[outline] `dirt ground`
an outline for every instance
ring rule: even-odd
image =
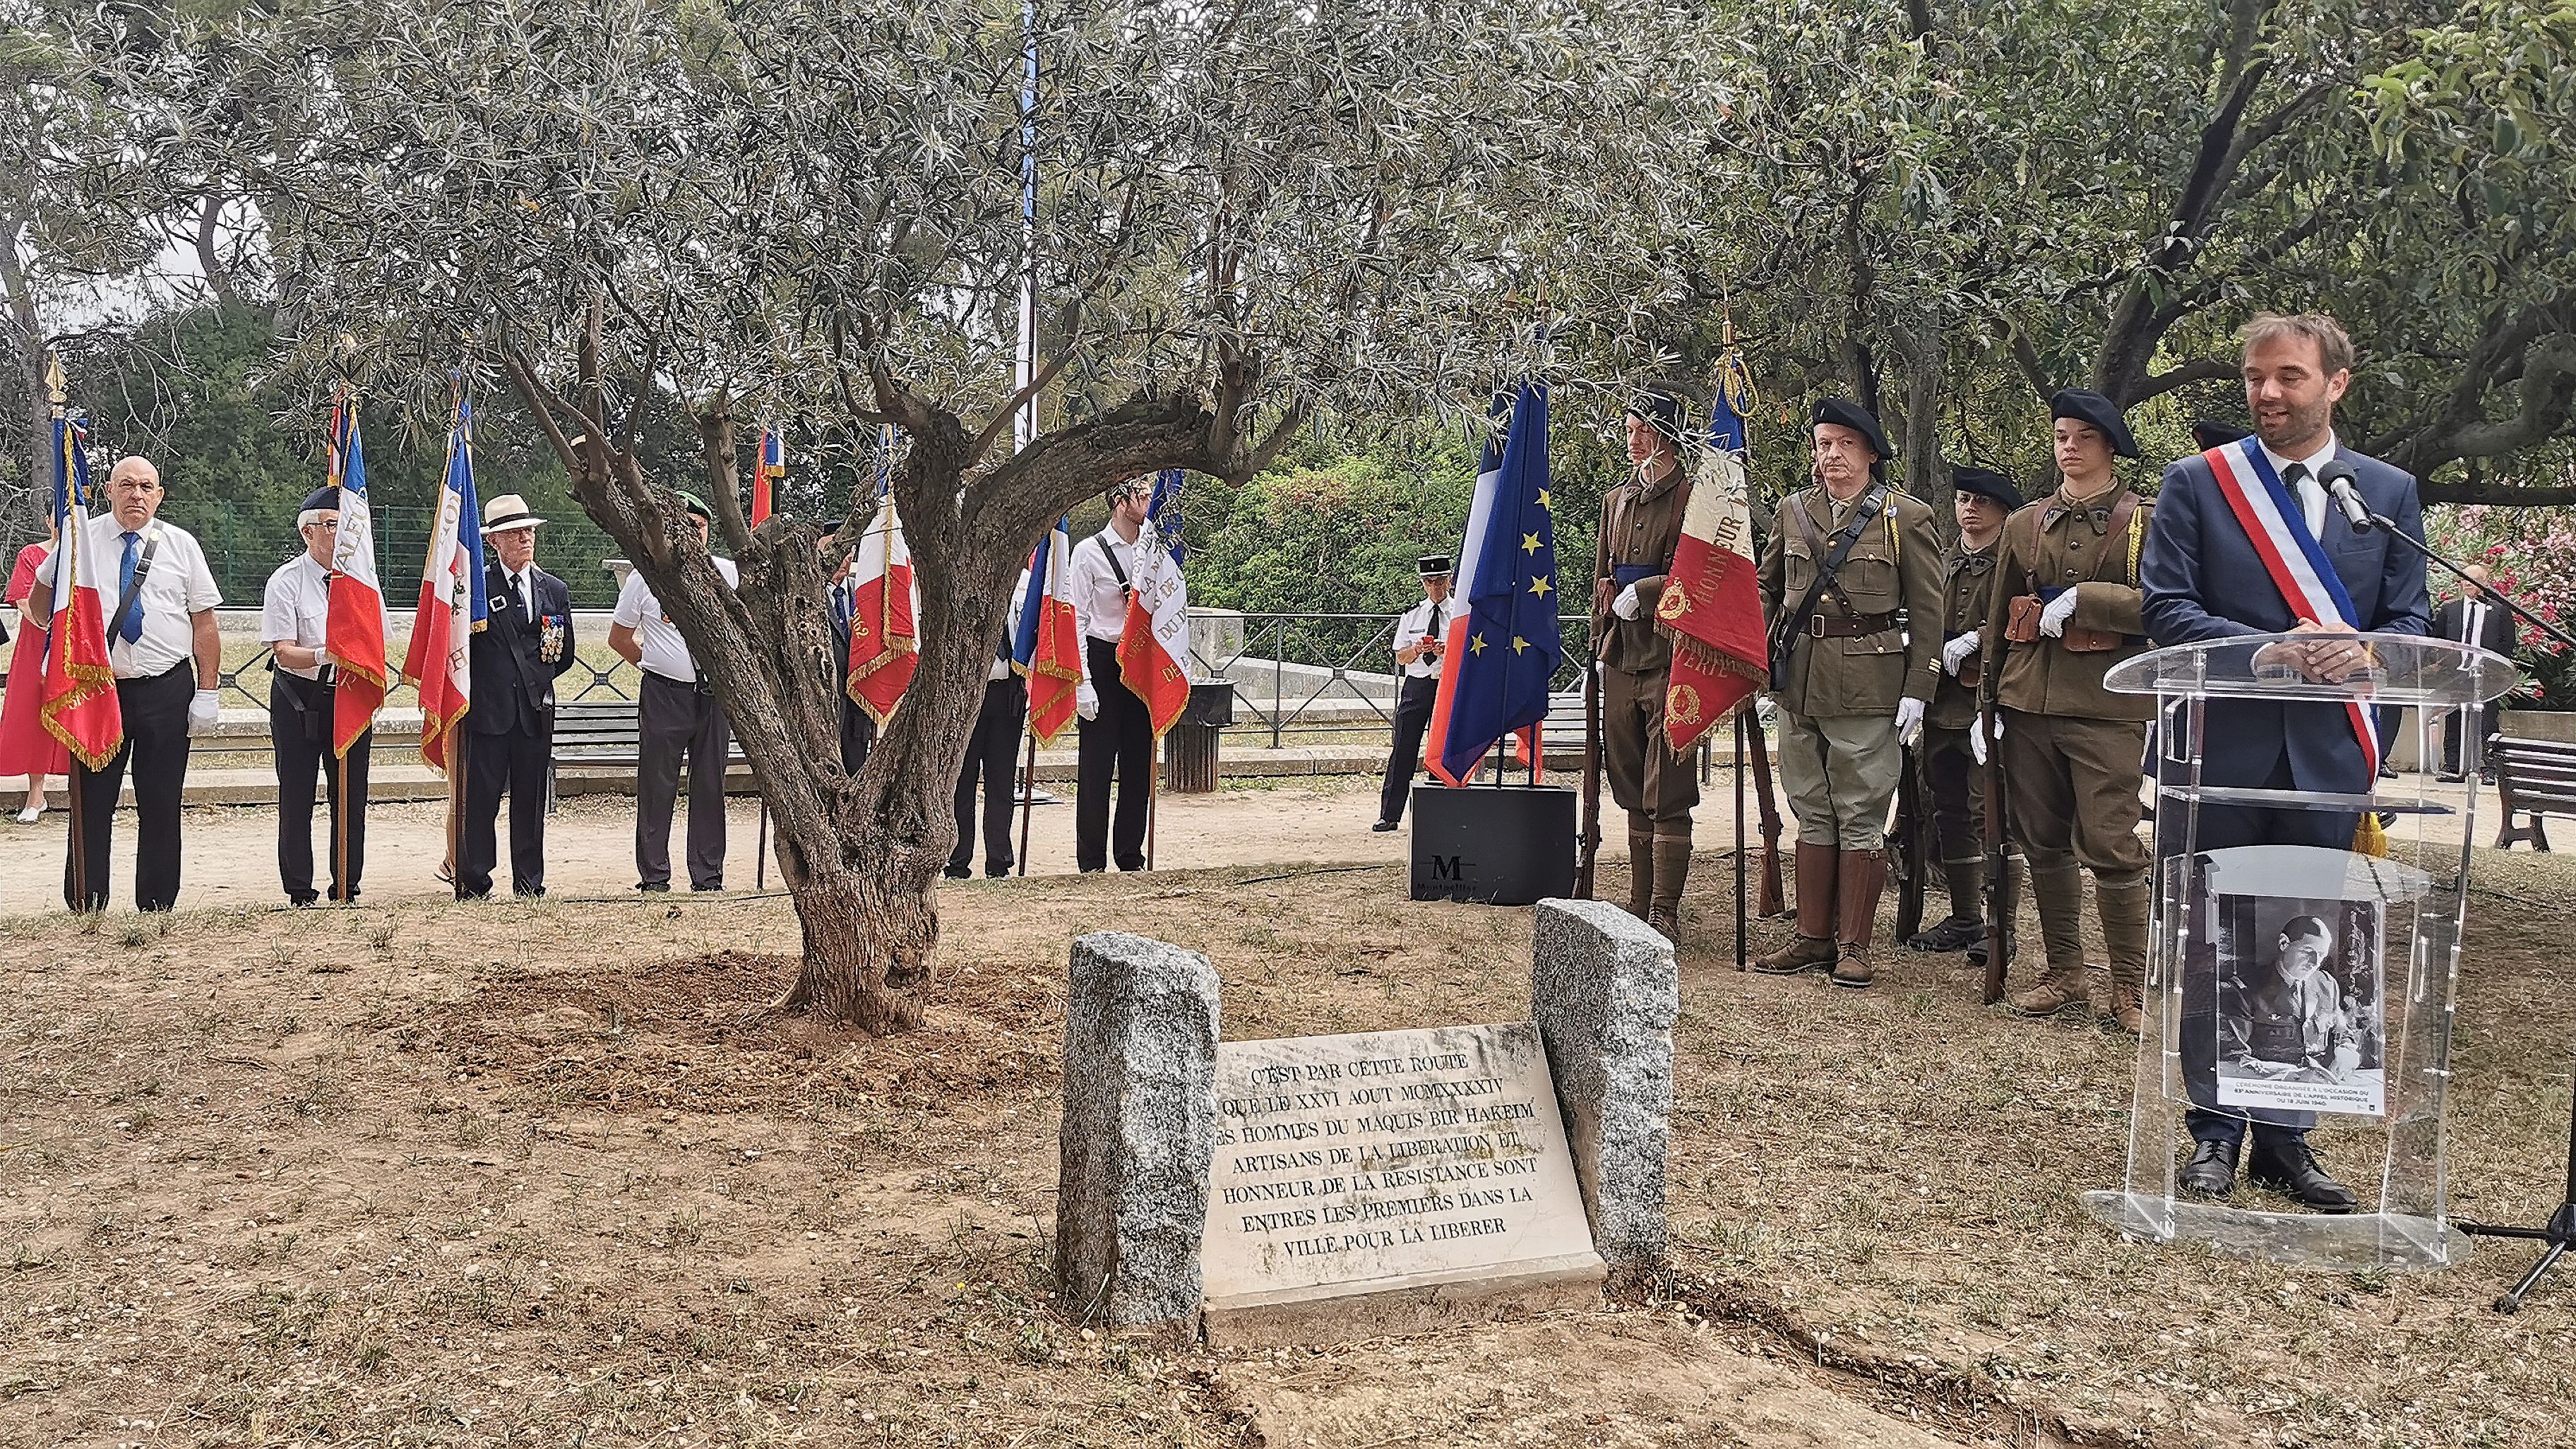
[[[189,826],[255,859],[191,869],[192,908],[167,918],[0,916],[0,1342],[0,1443],[32,1445],[760,1444],[941,1445],[2558,1445],[2574,1442],[2564,1375],[2576,1352],[2576,1274],[2509,1319],[2485,1306],[2530,1254],[2499,1244],[2440,1274],[2340,1277],[2121,1241],[2085,1216],[2076,1195],[2120,1176],[2134,1045],[2092,1028],[2015,1022],[1979,1007],[1960,960],[1887,953],[1888,983],[1867,995],[1735,973],[1723,957],[1726,875],[1703,865],[1686,914],[1672,1168],[1673,1271],[1642,1301],[1485,1329],[1271,1353],[1182,1350],[1085,1334],[1046,1302],[1066,950],[1078,930],[1115,925],[1207,951],[1221,974],[1225,1033],[1254,1038],[1525,1017],[1529,912],[1403,901],[1395,841],[1366,834],[1364,798],[1286,789],[1209,797],[1207,853],[1257,804],[1264,824],[1237,863],[1136,878],[1058,876],[942,888],[943,966],[924,1032],[875,1042],[754,1015],[785,983],[796,926],[782,898],[630,895],[621,813],[600,805],[593,846],[558,857],[558,898],[466,906],[397,897],[435,833],[385,847],[385,898],[321,913],[269,908],[264,811]],[[2449,1139],[2458,1213],[2536,1222],[2558,1191],[2576,979],[2563,951],[2576,871],[2548,857],[2481,856]],[[60,861],[12,836],[0,909],[27,910]]]

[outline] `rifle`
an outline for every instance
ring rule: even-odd
[[[1990,696],[1980,689],[1976,726],[1985,754],[1984,770],[1983,831],[1987,868],[1984,907],[1987,920],[1987,948],[1982,995],[1983,1003],[1991,1007],[2002,998],[2007,969],[2015,950],[2017,904],[2012,896],[2004,785],[1999,739],[1995,732],[1995,704]]]
[[[1584,770],[1581,801],[1583,817],[1574,893],[1577,899],[1594,900],[1595,867],[1602,838],[1600,823],[1601,748],[1603,724],[1598,657],[1586,657],[1584,678],[1585,734]]]
[[[1750,721],[1746,734],[1750,750],[1762,841],[1761,870],[1757,915],[1767,920],[1789,915],[1785,902],[1780,861],[1780,840],[1782,826],[1773,797],[1773,785],[1765,735],[1757,715]]]
[[[1900,944],[1921,933],[1927,870],[1921,802],[1919,755],[1915,746],[1900,744],[1900,770],[1888,867],[1898,886],[1893,938]]]

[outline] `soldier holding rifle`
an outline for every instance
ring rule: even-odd
[[[1783,500],[1758,569],[1767,617],[1773,620],[1771,687],[1780,707],[1780,771],[1800,827],[1796,858],[1797,922],[1792,940],[1749,964],[1772,975],[1829,967],[1835,984],[1864,989],[1875,981],[1869,951],[1886,870],[1883,849],[1888,808],[1903,769],[1902,742],[1918,732],[1939,675],[1939,631],[1928,624],[1942,617],[1941,547],[1929,506],[1885,482],[1886,441],[1873,414],[1849,401],[1825,400],[1813,412],[1814,485]],[[1899,610],[1924,623],[1907,635],[1899,626]]]
[[[2139,456],[2121,411],[2098,392],[2066,389],[2052,398],[2055,458],[2063,480],[2057,492],[2017,511],[2005,527],[1991,613],[1983,637],[1986,678],[1997,702],[2009,811],[2028,855],[2047,961],[2043,979],[2006,999],[2007,1009],[2028,1017],[2083,1012],[2091,1003],[2084,963],[2081,867],[2090,870],[2109,963],[2106,1017],[2132,1033],[2140,1029],[2149,912],[2148,853],[2138,834],[2146,723],[2154,711],[2151,697],[2110,692],[2101,682],[2112,667],[2148,648],[2140,617],[2139,565],[2154,506],[2114,476],[2114,458]]]
[[[2006,520],[2024,501],[2003,473],[1979,466],[1959,466],[1952,470],[1957,539],[1943,560],[1945,613],[1940,658],[1942,674],[1927,712],[1920,762],[1932,800],[1934,831],[1950,906],[1949,917],[1905,943],[1914,951],[1936,953],[1966,950],[1982,962],[1987,936],[1985,906],[1988,864],[1984,848],[1985,788],[1977,773],[1980,756],[1970,735],[1978,727],[1979,641],[1990,612],[1999,538]],[[1999,899],[2008,903],[2013,897],[2007,884]]]

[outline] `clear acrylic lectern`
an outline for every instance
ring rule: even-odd
[[[2158,696],[2153,759],[2156,904],[2125,1188],[2085,1193],[2087,1210],[2127,1234],[2154,1241],[2187,1239],[2288,1264],[2358,1271],[2447,1265],[2467,1256],[2468,1240],[2446,1222],[2443,1116],[2477,792],[2435,792],[2420,771],[2345,795],[2204,781],[2204,756],[2239,743],[2211,733],[2266,728],[2266,706],[2295,706],[2268,727],[2353,732],[2348,706],[2360,706],[2394,752],[2401,728],[2411,735],[2418,763],[2436,760],[2444,722],[2510,690],[2518,677],[2510,660],[2464,644],[2395,634],[2255,635],[2160,649],[2117,665],[2105,680],[2110,689]],[[2319,1158],[2362,1199],[2352,1216],[2261,1210],[2262,1195],[2241,1179],[2231,1202],[2207,1202],[2177,1194],[2178,1170],[2192,1149],[2185,1114],[2199,1106],[2291,1125],[2313,1113]],[[2343,680],[2314,679],[2298,665],[2324,639],[2360,642],[2368,664]],[[2482,743],[2471,730],[2463,765],[2474,782]],[[2362,848],[2328,848],[2320,838],[2341,840],[2348,820]],[[2363,824],[2383,820],[2384,848]]]

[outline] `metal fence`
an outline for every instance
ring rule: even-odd
[[[608,610],[574,610],[574,635],[577,642],[576,663],[558,681],[558,698],[571,702],[633,701],[640,687],[641,670],[610,652],[606,644],[611,615]],[[257,610],[218,609],[218,622],[225,646],[218,687],[222,705],[266,708],[269,696],[272,650],[257,641],[259,615]],[[417,707],[417,697],[406,683],[387,697],[392,708]],[[408,642],[405,636],[387,640],[390,660],[398,670]],[[402,613],[396,612],[397,628],[405,623]]]
[[[1195,609],[1191,611],[1191,673],[1199,679],[1225,679],[1233,684],[1237,734],[1266,731],[1270,747],[1281,747],[1294,735],[1310,737],[1382,731],[1391,727],[1400,680],[1392,649],[1398,616],[1352,613],[1253,613]],[[1588,615],[1560,616],[1564,655],[1550,686],[1557,694],[1579,689],[1589,636]]]
[[[297,536],[275,537],[232,512],[217,509],[182,518],[175,509],[171,520],[198,537],[221,595],[228,605],[256,608],[269,576],[304,547]],[[606,609],[614,605],[619,580],[600,562],[621,552],[603,531],[576,510],[552,510],[539,534],[539,564],[566,580],[576,607]],[[428,543],[425,520],[390,513],[375,519],[377,563],[388,599],[403,607],[416,597]]]

